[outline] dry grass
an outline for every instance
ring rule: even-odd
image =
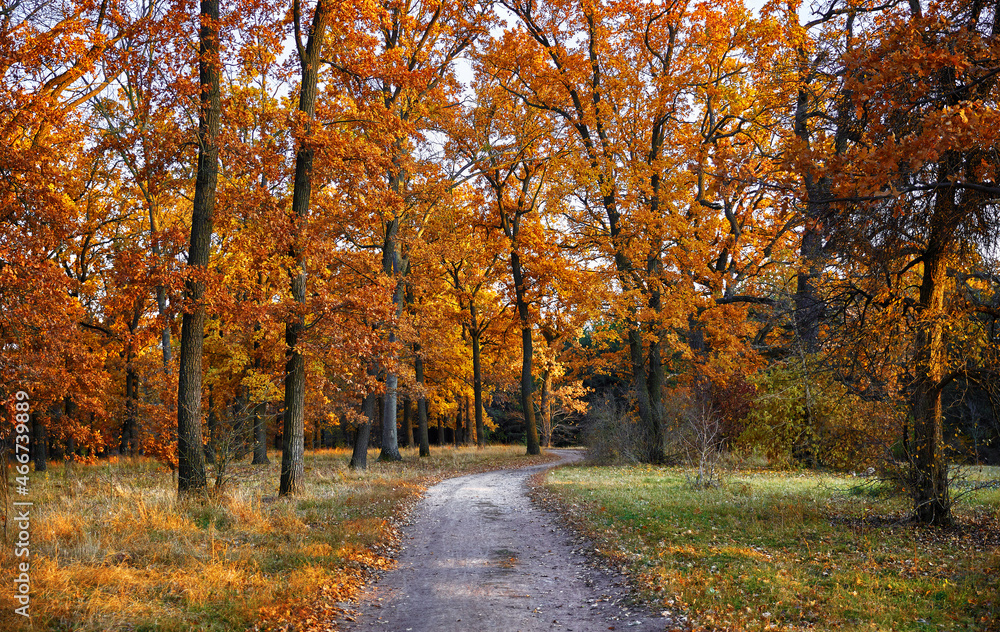
[[[429,483],[455,474],[531,464],[548,457],[523,457],[523,447],[495,447],[480,452],[473,448],[436,448],[430,458],[418,459],[415,450],[402,450],[403,463],[377,463],[372,452],[367,473],[348,470],[349,453],[344,449],[306,453],[306,494],[292,500],[276,498],[280,454],[271,456],[270,466],[238,465],[225,496],[178,500],[172,474],[148,460],[106,462],[91,466],[52,464],[49,472],[31,474],[31,597],[32,627],[16,614],[10,589],[0,592],[0,630],[73,630],[103,632],[115,630],[218,631],[285,629],[295,619],[297,631],[334,629],[331,623],[374,571],[390,567],[400,517]],[[13,545],[7,541],[0,552],[4,586],[12,586]]]
[[[982,490],[970,494],[956,509],[958,526],[947,530],[916,527],[906,522],[907,502],[870,494],[871,489],[857,486],[858,479],[815,473],[756,472],[730,475],[722,488],[696,491],[686,480],[690,473],[681,468],[625,467],[564,467],[550,473],[542,493],[593,539],[600,554],[614,561],[633,577],[655,609],[686,614],[699,630],[794,630],[879,631],[1000,630],[1000,489]],[[972,477],[1000,482],[1000,468],[982,468]]]

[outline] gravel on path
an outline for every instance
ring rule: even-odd
[[[558,523],[554,516],[536,507],[527,497],[526,479],[545,468],[582,459],[581,451],[559,450],[560,462],[514,470],[498,471],[450,479],[428,489],[423,499],[418,503],[404,532],[397,570],[390,571],[364,593],[353,620],[343,623],[346,631],[383,630],[391,632],[525,632],[547,630],[590,632],[612,630],[642,632],[665,630],[671,621],[629,604],[627,582],[621,577],[590,565],[579,544]]]

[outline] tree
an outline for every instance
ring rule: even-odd
[[[120,178],[120,186],[131,189],[119,191],[119,195],[139,198],[145,207],[148,223],[148,245],[153,260],[148,264],[156,280],[155,299],[158,311],[163,372],[172,372],[172,352],[171,311],[168,307],[170,278],[173,274],[172,262],[178,255],[175,235],[180,218],[170,212],[177,208],[186,181],[177,166],[185,160],[186,149],[180,120],[184,115],[185,84],[190,78],[177,76],[158,68],[162,59],[158,51],[169,49],[178,31],[177,21],[183,18],[181,12],[170,8],[148,30],[131,34],[120,43],[122,71],[111,83],[117,87],[117,94],[92,98],[91,105],[103,123],[102,144],[118,156],[127,173]]]
[[[500,282],[499,268],[502,260],[504,236],[497,226],[491,224],[492,214],[487,207],[487,203],[473,187],[466,186],[457,190],[451,201],[431,220],[426,238],[428,254],[439,260],[428,264],[442,267],[448,293],[452,295],[458,310],[457,318],[461,324],[463,335],[471,347],[472,383],[476,440],[479,447],[485,447],[484,392],[482,356],[484,336],[488,337],[504,310],[496,285]],[[460,233],[454,230],[455,226],[467,227]]]
[[[302,8],[300,0],[293,2],[293,19],[295,27],[295,39],[301,70],[299,105],[301,131],[297,149],[292,210],[295,231],[300,231],[308,215],[312,183],[314,148],[311,133],[315,118],[320,62],[331,10],[330,0],[319,0],[315,9],[307,44],[302,39]],[[294,312],[286,324],[285,339],[286,350],[285,391],[282,462],[279,494],[294,495],[301,493],[304,483],[304,434],[305,356],[300,346],[306,323],[304,314]],[[306,274],[302,243],[294,236],[288,253],[293,266],[289,269],[292,299],[301,310],[306,300]]]
[[[972,272],[966,264],[995,250],[1000,211],[992,197],[998,193],[996,150],[998,118],[991,104],[996,96],[1000,52],[992,35],[1000,28],[997,14],[985,19],[981,3],[954,2],[926,7],[912,1],[905,8],[879,7],[885,14],[872,18],[860,34],[858,47],[840,61],[845,79],[842,95],[851,117],[846,122],[854,142],[839,154],[825,155],[835,203],[826,220],[845,257],[857,257],[869,268],[872,282],[856,289],[867,305],[898,309],[897,318],[907,327],[912,351],[904,380],[912,423],[913,500],[917,519],[924,524],[948,524],[952,518],[942,428],[942,391],[953,379],[980,375],[967,357],[952,352],[962,348],[960,321],[983,307],[962,298],[955,281]]]
[[[37,431],[57,442],[81,439],[82,448],[92,455],[104,446],[104,391],[106,387],[103,340],[106,333],[82,300],[80,276],[89,276],[90,251],[100,249],[85,236],[102,223],[103,204],[89,205],[100,177],[94,178],[87,160],[102,152],[92,150],[97,141],[91,137],[86,102],[102,93],[121,71],[120,51],[116,48],[127,36],[141,37],[150,23],[151,8],[109,1],[101,3],[75,2],[57,6],[44,3],[8,2],[0,12],[0,140],[6,151],[0,153],[0,232],[0,371],[5,382],[31,393]],[[64,252],[80,245],[85,258],[77,263],[80,275],[66,273]],[[62,416],[66,405],[100,419],[101,425],[84,426],[76,416]],[[46,430],[45,417],[60,419]],[[115,226],[120,216],[107,223]]]
[[[725,289],[719,273],[733,275],[728,256],[738,254],[739,221],[727,221],[738,206],[721,204],[707,197],[738,180],[727,177],[721,163],[716,177],[707,169],[717,151],[720,157],[742,144],[744,154],[753,143],[743,132],[757,112],[755,103],[739,93],[740,83],[748,73],[746,58],[759,41],[766,41],[744,7],[734,3],[711,6],[680,1],[654,4],[513,0],[503,4],[517,16],[520,28],[510,28],[485,58],[496,81],[530,108],[550,113],[567,143],[566,169],[572,175],[578,222],[620,288],[612,307],[622,324],[623,342],[627,350],[631,388],[645,438],[645,461],[660,462],[665,458],[662,407],[666,350],[690,360],[706,353],[703,321],[727,310],[713,310],[715,293]],[[743,204],[744,217],[751,216],[756,204]]]
[[[449,4],[441,2],[421,3],[405,0],[380,3],[376,10],[360,12],[355,28],[360,45],[347,49],[333,62],[363,110],[360,119],[378,123],[361,127],[363,132],[382,154],[373,170],[372,198],[366,205],[374,220],[370,239],[378,239],[382,257],[383,274],[395,283],[394,301],[397,323],[403,313],[412,242],[421,233],[430,202],[443,188],[441,174],[418,155],[423,133],[440,119],[457,91],[453,72],[455,60],[488,28],[490,15],[488,3]],[[399,461],[397,427],[398,358],[392,357],[384,369],[386,386],[381,459]],[[386,334],[394,343],[398,331],[390,327]]]
[[[267,464],[267,403],[279,401],[285,360],[284,327],[288,318],[268,299],[288,289],[287,254],[289,247],[289,230],[275,230],[275,226],[291,226],[287,213],[290,195],[294,193],[295,130],[288,125],[290,104],[282,100],[277,92],[294,76],[294,69],[282,64],[277,52],[288,30],[278,22],[269,5],[241,6],[238,25],[240,45],[233,55],[238,71],[230,77],[222,95],[229,113],[222,158],[227,176],[222,183],[217,267],[224,275],[226,298],[217,310],[227,332],[223,365],[231,368],[228,377],[234,381],[224,386],[227,397],[249,398],[245,406],[253,427],[253,464]]]
[[[531,284],[525,271],[524,260],[532,241],[539,238],[539,224],[537,216],[541,211],[550,163],[545,148],[544,126],[537,126],[539,117],[530,117],[524,109],[514,108],[510,114],[513,119],[526,122],[525,128],[513,122],[512,129],[502,129],[509,121],[490,117],[485,123],[484,132],[486,147],[490,147],[481,169],[482,178],[486,181],[493,199],[496,221],[506,237],[509,250],[509,263],[513,279],[514,301],[521,337],[522,366],[520,387],[522,408],[525,420],[527,455],[540,454],[540,445],[532,395],[534,388],[532,365],[534,355],[532,334],[534,318],[530,310]],[[501,137],[508,133],[514,136],[516,145],[505,152],[495,148],[492,137],[498,130]],[[499,122],[501,130],[491,129]]]
[[[493,242],[490,228],[470,222],[460,223],[472,227],[473,239],[467,242],[475,249],[468,257],[444,262],[452,287],[456,291],[459,308],[467,313],[467,320],[462,324],[471,342],[472,356],[474,414],[477,444],[481,448],[485,447],[485,430],[483,409],[482,340],[498,313],[496,302],[497,296],[487,284],[495,282],[495,269],[500,260],[498,251],[484,246]],[[476,232],[482,234],[484,239],[475,239]]]
[[[206,314],[204,302],[207,266],[209,262],[218,177],[219,131],[221,114],[220,91],[220,55],[219,0],[202,0],[200,14],[199,47],[199,71],[200,99],[198,141],[199,152],[193,205],[185,298],[187,303],[182,322],[178,392],[178,488],[181,493],[203,490],[207,486],[201,429],[202,371],[203,342]]]

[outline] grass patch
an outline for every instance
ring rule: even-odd
[[[948,530],[920,528],[906,522],[908,507],[903,500],[852,492],[856,479],[809,472],[760,472],[732,475],[720,489],[694,490],[687,482],[690,472],[682,468],[626,467],[564,467],[548,473],[542,493],[593,539],[598,552],[616,562],[631,575],[655,609],[686,614],[705,629],[762,630],[997,630],[1000,601],[997,579],[1000,574],[1000,489],[973,491],[956,510],[958,525]],[[1000,468],[982,468],[971,475],[982,480],[1000,480]]]
[[[349,450],[306,452],[306,492],[293,500],[277,498],[280,454],[271,456],[271,466],[235,465],[226,495],[216,498],[178,499],[173,474],[153,462],[139,459],[84,465],[51,464],[47,473],[31,473],[31,626],[14,612],[12,569],[17,561],[10,539],[0,549],[3,589],[0,593],[0,629],[99,632],[119,630],[234,632],[287,629],[292,620],[298,632],[333,629],[328,622],[339,614],[339,604],[355,596],[374,571],[391,567],[400,517],[428,485],[446,477],[477,471],[531,465],[551,457],[523,457],[524,447],[493,446],[481,451],[474,448],[437,448],[430,457],[419,458],[415,449],[402,449],[403,462],[383,463],[371,452],[367,473],[348,470]]]

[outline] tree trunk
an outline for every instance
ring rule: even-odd
[[[170,320],[169,319],[166,287],[159,283],[156,287],[156,302],[159,316],[163,321],[161,332],[161,350],[163,366],[163,372],[168,375],[171,373],[172,349]],[[151,206],[150,212],[151,238],[153,242],[152,251],[156,261],[161,261],[161,253],[158,241],[159,226],[156,212]]]
[[[253,448],[252,465],[266,465],[270,463],[267,455],[267,429],[266,412],[267,406],[266,402],[257,402],[252,405],[252,434]],[[260,340],[255,337],[253,345],[254,353],[253,367],[258,372],[262,370],[263,364],[260,347]],[[255,333],[260,331],[261,327],[259,321],[255,326]],[[263,286],[263,276],[260,272],[258,279]]]
[[[817,177],[807,171],[802,176],[806,194],[805,219],[800,246],[801,269],[796,279],[796,291],[794,299],[794,320],[796,335],[803,352],[810,354],[820,351],[819,331],[824,315],[825,307],[819,288],[825,256],[823,242],[823,223],[827,215],[827,209],[831,195],[829,178],[825,176]],[[814,113],[810,107],[808,90],[801,88],[798,93],[794,117],[794,131],[799,140],[808,147],[812,141],[808,123]],[[849,101],[846,94],[837,114],[837,125],[834,137],[834,149],[837,154],[843,153],[847,146],[846,109],[842,106]],[[800,66],[810,67],[804,52],[800,51]]]
[[[420,344],[414,343],[415,365],[415,373],[417,386],[419,390],[418,405],[418,426],[419,456],[425,457],[430,455],[429,444],[429,429],[427,401],[423,390],[425,382],[423,357],[422,356]]]
[[[286,359],[284,389],[284,408],[282,434],[282,456],[279,489],[279,495],[295,495],[303,491],[304,481],[304,414],[305,360],[304,355],[296,349],[304,330],[304,322],[286,323],[285,343],[286,347]],[[304,274],[297,274],[294,278],[300,282],[293,281],[293,293],[297,290],[302,289],[298,297],[305,298],[305,283]]]
[[[664,374],[661,347],[661,340],[664,334],[662,326],[658,320],[653,330],[655,337],[649,342],[648,363],[645,385],[649,410],[647,423],[647,436],[649,451],[646,458],[649,463],[657,464],[665,461],[665,440],[663,428],[663,390]],[[663,265],[660,256],[661,243],[647,255],[647,272],[649,276],[647,292],[649,309],[657,320],[662,312],[662,297],[661,286],[663,274]],[[653,178],[654,187],[659,188],[659,175]],[[658,212],[659,206],[658,195],[653,210]]]
[[[632,376],[632,385],[644,438],[643,462],[660,463],[664,460],[662,421],[658,413],[659,408],[658,401],[651,401],[649,386],[658,383],[655,375],[651,383],[647,372],[642,327],[639,315],[633,312],[633,321],[628,328],[627,335]],[[649,288],[632,280],[635,267],[627,251],[627,240],[622,233],[621,216],[617,206],[617,190],[615,185],[602,174],[599,180],[610,189],[602,196],[602,202],[608,222],[608,227],[614,252],[614,259],[617,276],[624,288],[635,287],[644,295],[649,295]],[[647,257],[647,270],[654,277],[662,270],[658,255]],[[656,311],[660,300],[651,296],[647,300],[647,304]],[[597,154],[591,152],[589,158],[593,167],[598,167],[600,160]],[[654,196],[654,200],[658,205],[658,196]]]
[[[522,327],[522,360],[521,383],[521,402],[525,418],[527,454],[532,455],[541,454],[532,398],[533,389],[532,368],[532,355],[533,351],[532,344],[531,331],[530,327]]]
[[[412,424],[412,402],[409,396],[406,396],[403,401],[403,435],[405,443],[405,447],[413,447],[414,439]]]
[[[172,350],[171,345],[171,331],[167,308],[167,287],[160,282],[155,288],[156,302],[159,316],[162,321],[160,339],[162,358],[162,368],[164,373],[169,375],[171,371]],[[160,228],[158,203],[154,196],[150,194],[148,187],[143,185],[142,189],[147,201],[150,226],[150,235],[151,249],[154,259],[158,263],[163,263],[162,252],[160,246]]]
[[[401,245],[398,238],[401,219],[397,216],[385,223],[382,253],[382,263],[383,273],[396,281],[393,297],[397,321],[401,318],[406,289],[405,277],[409,271],[409,264],[404,259]],[[385,383],[386,388],[382,421],[382,442],[379,460],[398,461],[402,459],[398,451],[397,416],[397,396],[398,376],[393,369],[386,373]],[[393,160],[396,171],[388,176],[390,190],[398,195],[402,194],[406,175],[400,166],[398,158]],[[389,333],[389,344],[396,343],[396,332],[392,329]]]
[[[293,2],[293,17],[296,27],[296,42],[300,63],[302,80],[300,88],[299,111],[304,114],[304,128],[297,144],[295,175],[292,202],[294,233],[289,254],[295,268],[289,270],[291,295],[299,311],[305,306],[307,280],[301,232],[307,220],[311,194],[314,149],[311,137],[318,91],[317,86],[322,50],[331,7],[329,0],[319,0],[314,13],[312,27],[307,44],[303,46],[298,34],[302,13],[300,1]],[[286,346],[285,405],[282,460],[279,490],[279,495],[296,495],[304,491],[304,421],[305,357],[301,347],[306,329],[304,314],[300,311],[290,316],[286,326],[285,342]]]
[[[542,446],[547,448],[551,446],[552,424],[551,401],[552,372],[551,367],[546,366],[542,378],[542,386],[540,396],[540,413],[542,424],[541,442]]]
[[[803,351],[808,354],[816,353],[819,349],[819,326],[823,309],[818,287],[820,275],[820,262],[822,255],[822,239],[818,229],[807,226],[803,231],[800,248],[800,255],[804,270],[796,276],[796,291],[794,299],[794,317],[796,334]],[[812,201],[807,201],[807,210],[815,205]]]
[[[164,373],[169,375],[171,371],[172,350],[171,347],[171,334],[170,323],[168,319],[166,290],[163,285],[158,285],[156,289],[156,298],[158,309],[158,314],[165,322],[161,331],[161,348]],[[159,256],[159,248],[154,246],[154,255]]]
[[[633,311],[633,322],[629,323],[627,338],[632,377],[632,390],[636,399],[635,403],[642,428],[645,445],[641,454],[644,462],[653,463],[661,463],[664,459],[664,452],[661,417],[656,413],[659,408],[651,399],[649,389],[651,384],[646,368],[647,356],[645,352],[642,329],[638,314]],[[622,234],[620,213],[617,208],[617,195],[613,189],[603,196],[602,204],[607,217],[614,253],[615,269],[623,287],[629,287],[634,284],[632,277],[635,270],[634,265],[626,250],[626,241]],[[643,294],[649,295],[649,290],[640,284],[636,288]],[[647,299],[649,306],[658,305],[658,300],[651,297]],[[655,375],[652,384],[657,384]]]
[[[362,407],[362,416],[367,420],[358,427],[353,448],[352,458],[349,465],[350,469],[355,470],[363,470],[367,469],[367,457],[368,445],[370,437],[371,426],[376,416],[376,402],[377,396],[371,392],[363,398]]]
[[[182,493],[203,490],[207,485],[201,427],[201,398],[202,346],[205,316],[204,306],[197,306],[192,313],[185,313],[182,322],[178,384],[178,491]],[[203,289],[191,291],[191,286],[200,286],[201,281],[189,283],[188,297],[200,299]]]
[[[221,115],[220,88],[219,0],[202,0],[200,7],[201,24],[200,28],[199,83],[201,87],[198,140],[199,152],[192,215],[188,267],[197,274],[206,269],[209,262],[218,173],[218,135]],[[178,397],[178,492],[183,493],[204,490],[207,486],[201,429],[202,364],[204,328],[206,313],[202,300],[205,290],[204,281],[196,276],[188,278],[185,292],[188,305],[182,319]]]
[[[371,440],[372,446],[380,450],[382,446],[382,434],[383,420],[385,408],[383,395],[376,398],[376,416],[372,424],[372,435]]]
[[[270,463],[267,454],[267,435],[266,408],[267,404],[263,402],[258,402],[253,408],[253,422],[254,444],[253,458],[251,464],[256,465],[266,465]]]
[[[662,396],[664,373],[659,340],[653,340],[650,345],[646,386],[649,405],[649,420],[647,424],[647,434],[650,444],[650,448],[647,458],[648,462],[656,464],[665,462],[665,439],[663,429],[663,401]],[[654,309],[659,312],[658,300],[657,305]]]
[[[398,376],[393,372],[386,375],[386,392],[382,417],[382,443],[379,461],[398,461],[402,460],[398,447],[397,418],[397,396]],[[390,342],[395,342],[395,336],[390,333]]]
[[[39,415],[32,413],[30,418],[32,423],[31,432],[31,447],[32,459],[34,463],[36,472],[43,472],[47,470],[47,429]],[[54,410],[59,413],[59,407],[54,407],[49,410]]]
[[[533,386],[532,371],[533,348],[531,327],[527,301],[525,295],[525,288],[523,272],[519,256],[516,250],[511,250],[511,257],[512,271],[515,283],[515,297],[518,314],[521,323],[522,345],[521,400],[525,420],[527,452],[528,456],[540,454],[539,440],[532,399]]]
[[[923,268],[917,314],[919,327],[915,341],[914,381],[911,408],[913,427],[914,502],[916,519],[923,524],[944,526],[952,522],[947,463],[944,456],[942,398],[948,355],[945,338],[947,270],[948,254],[959,254],[960,227],[974,212],[975,207],[988,203],[983,194],[965,191],[960,194],[953,188],[943,188],[935,193],[933,212],[930,218],[928,243],[922,257]],[[954,149],[945,152],[938,162],[936,177],[938,182],[960,182],[967,178],[975,181],[982,159],[978,151],[964,152]],[[945,65],[939,71],[939,94],[943,95],[941,104],[947,108],[959,106],[964,91],[959,88],[955,68]],[[995,37],[1000,30],[1000,14],[994,12],[992,33]],[[913,1],[910,6],[914,18],[920,17],[920,3]],[[973,24],[978,18],[977,11],[973,11]]]
[[[130,456],[137,456],[139,451],[139,376],[134,366],[135,356],[130,344],[124,353],[125,365],[125,413],[123,421],[119,449],[120,454]],[[128,324],[130,334],[135,335],[138,329],[141,317],[145,308],[145,297],[140,297],[133,302],[132,317]]]
[[[130,355],[126,360],[126,366],[125,375],[126,379],[125,388],[125,415],[123,420],[119,451],[122,455],[133,456],[138,455],[138,396],[139,378],[132,363],[133,359]]]
[[[946,258],[938,248],[932,233],[931,244],[924,257],[924,269],[920,292],[920,328],[916,335],[915,379],[911,407],[913,422],[913,459],[915,479],[914,500],[917,520],[922,524],[949,525],[951,519],[947,464],[944,457],[942,399],[942,382],[947,352],[944,342],[944,329],[941,318],[943,314],[946,278]],[[947,212],[937,208],[935,215]]]
[[[208,400],[207,427],[209,435],[208,440],[204,445],[205,462],[208,464],[216,464],[216,449],[218,442],[218,420],[216,410],[214,404],[213,390],[210,386],[209,391]]]
[[[478,324],[475,310],[472,306],[472,317],[473,323],[472,334],[473,356],[473,382],[476,430],[476,437],[478,448],[485,448],[485,431],[483,413],[482,381],[481,362],[481,352],[480,339],[481,333],[478,328]]]
[[[474,439],[473,435],[474,431],[472,424],[471,408],[469,396],[465,394],[464,399],[465,421],[465,433],[463,436],[463,440],[466,445],[471,445]]]

